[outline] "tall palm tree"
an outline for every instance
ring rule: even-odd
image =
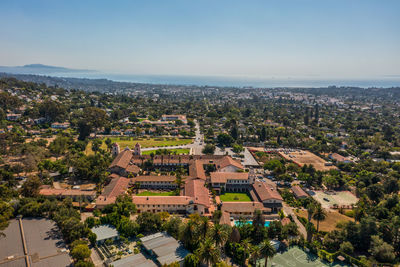
[[[260,252],[263,257],[265,258],[265,262],[264,266],[267,267],[268,259],[268,258],[272,258],[276,253],[276,251],[275,249],[270,242],[270,240],[266,239],[261,243],[260,250]]]
[[[198,226],[199,233],[202,238],[206,238],[206,236],[210,229],[210,223],[208,218],[203,216],[201,218],[200,216],[199,228]]]
[[[225,225],[216,224],[211,228],[209,237],[214,242],[217,247],[222,247],[228,239],[229,235],[228,229],[225,226]]]
[[[250,253],[250,261],[252,265],[256,267],[257,265],[257,261],[261,256],[261,250],[259,246],[252,246],[250,250],[251,250]]]
[[[305,226],[307,233],[307,241],[310,242],[312,241],[313,231],[314,231],[313,224],[311,222],[307,222]]]
[[[313,219],[317,220],[317,232],[319,232],[319,225],[320,221],[322,221],[326,219],[327,215],[325,211],[322,207],[321,205],[318,205],[315,210],[313,215]]]
[[[220,251],[213,243],[210,239],[206,239],[205,241],[201,243],[199,248],[196,250],[196,254],[200,260],[200,261],[204,263],[208,266],[213,265],[219,262],[220,256]]]
[[[316,207],[314,203],[311,203],[307,205],[308,219],[309,222],[311,222],[311,219],[315,211]]]
[[[186,247],[191,248],[193,249],[197,243],[198,239],[197,232],[197,224],[191,220],[189,220],[184,226],[180,234],[181,238],[180,238]]]

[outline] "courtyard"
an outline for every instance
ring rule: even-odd
[[[247,193],[224,193],[219,196],[221,201],[230,202],[248,202],[252,201],[249,194]]]

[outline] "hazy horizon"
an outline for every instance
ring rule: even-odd
[[[336,1],[297,0],[277,1],[207,1],[193,2],[175,0],[169,1],[117,1],[70,1],[66,2],[43,0],[31,2],[26,0],[14,1],[5,0],[0,2],[2,13],[0,31],[2,38],[0,45],[0,66],[15,66],[36,63],[79,69],[91,69],[113,74],[203,76],[268,78],[277,77],[281,78],[312,77],[316,79],[376,79],[390,77],[400,77],[400,54],[398,46],[400,39],[399,1],[340,0]]]

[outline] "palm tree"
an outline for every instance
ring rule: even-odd
[[[219,262],[220,256],[220,251],[213,243],[210,239],[206,239],[205,241],[201,243],[199,248],[196,250],[196,254],[200,260],[200,261],[204,263],[208,266],[213,265]]]
[[[314,203],[311,203],[307,205],[308,219],[309,222],[311,222],[311,219],[315,211],[316,207]]]
[[[210,228],[209,218],[208,220],[208,218],[203,216],[203,217],[200,218],[199,227],[198,229],[201,237],[206,238],[206,236]]]
[[[305,226],[307,233],[307,242],[311,242],[312,240],[313,230],[314,232],[313,224],[311,222],[307,222]]]
[[[317,220],[317,232],[319,232],[319,225],[320,221],[322,221],[326,219],[327,215],[325,211],[322,207],[321,205],[318,205],[315,210],[313,215],[313,219]]]
[[[209,234],[210,239],[214,241],[215,245],[218,247],[223,247],[226,241],[228,240],[229,236],[229,227],[228,227],[225,225],[216,224],[211,228],[210,235]]]
[[[266,239],[261,243],[260,250],[260,254],[265,258],[265,262],[264,266],[267,267],[268,258],[272,258],[276,253],[276,251],[275,249],[270,242],[270,240]]]
[[[251,247],[250,258],[251,265],[256,267],[257,265],[257,261],[261,256],[261,251],[259,246],[253,246]]]
[[[196,223],[191,220],[189,220],[187,224],[185,224],[181,232],[181,239],[185,246],[186,247],[191,248],[193,249],[197,243],[198,238],[197,233],[197,227]]]

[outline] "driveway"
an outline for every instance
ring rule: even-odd
[[[304,226],[297,218],[297,217],[293,211],[293,208],[288,206],[284,203],[283,206],[283,210],[286,215],[291,215],[294,221],[298,227],[299,233],[303,235],[305,239],[307,236],[307,232]]]

